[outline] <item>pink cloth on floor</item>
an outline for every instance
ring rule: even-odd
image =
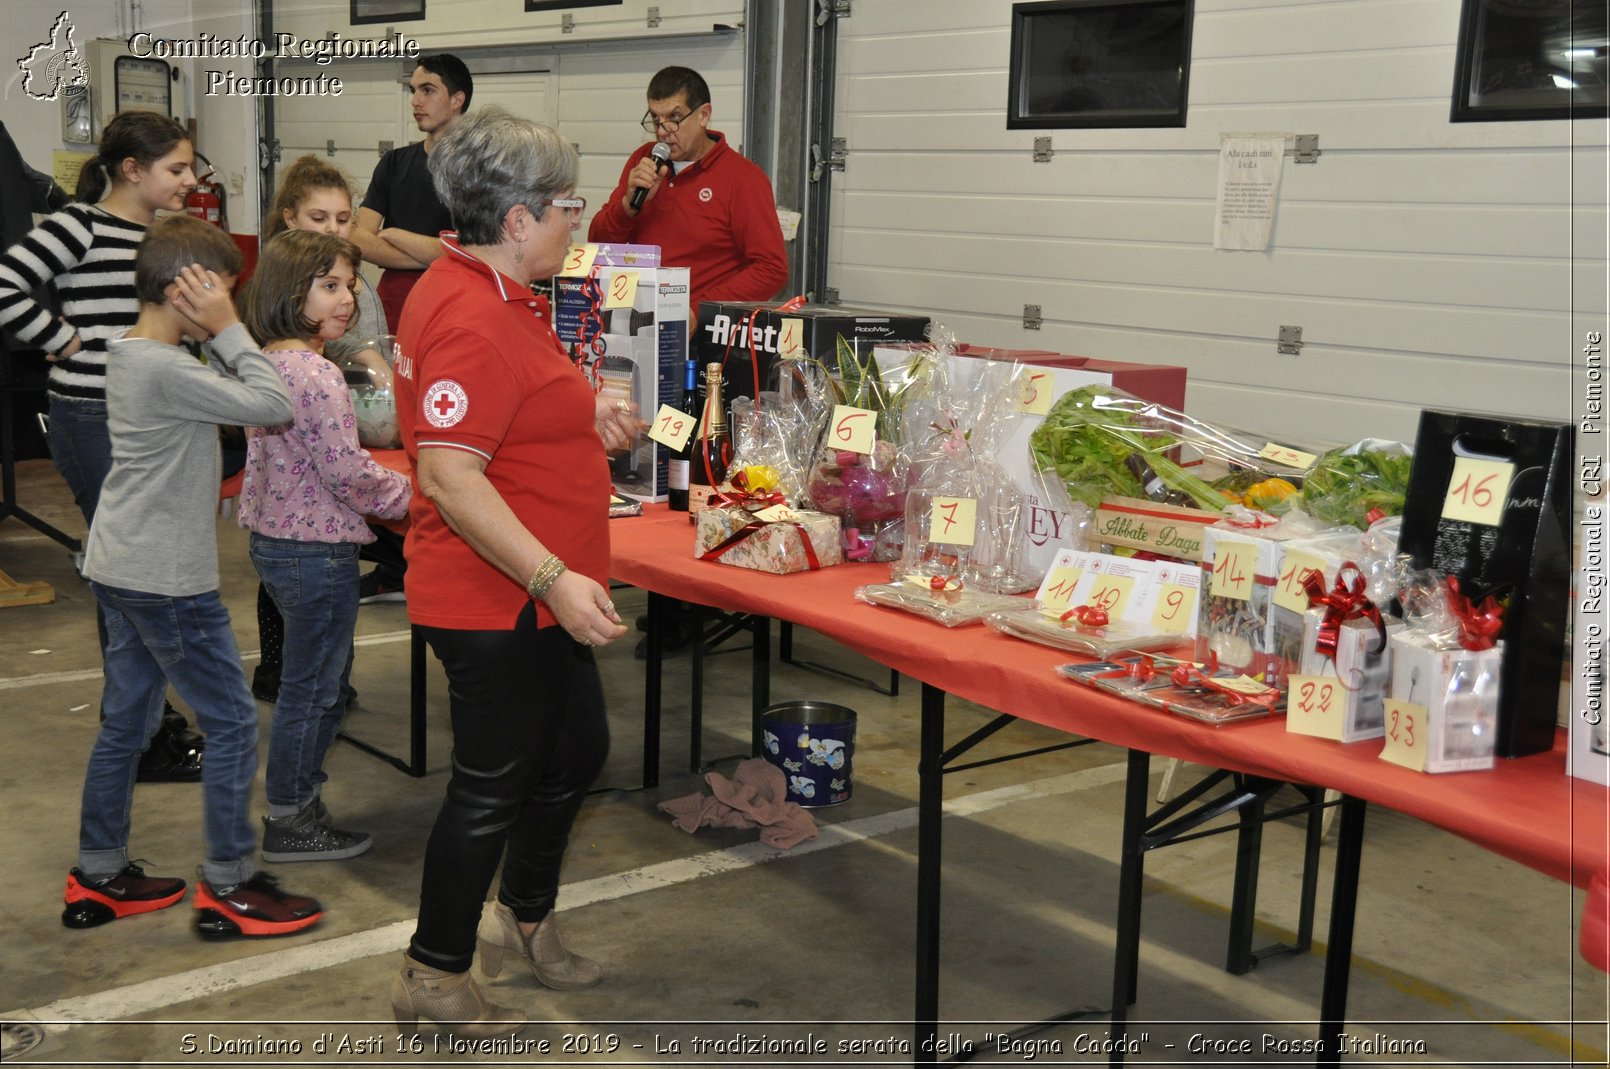
[[[703,826],[731,828],[761,827],[760,840],[767,845],[785,850],[800,842],[818,837],[817,827],[813,817],[801,805],[786,800],[786,781],[781,770],[760,758],[751,758],[738,763],[731,779],[712,771],[704,777],[714,795],[698,793],[660,802],[657,808],[673,817],[675,825],[690,833]]]

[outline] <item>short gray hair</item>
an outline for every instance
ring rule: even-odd
[[[517,204],[526,205],[540,220],[552,207],[543,201],[575,188],[579,162],[574,148],[549,126],[514,116],[499,106],[489,106],[459,118],[449,125],[427,159],[437,195],[448,210],[462,242],[473,245],[494,245],[502,239],[502,222],[509,209]]]

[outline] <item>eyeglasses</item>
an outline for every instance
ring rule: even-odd
[[[652,112],[646,112],[641,121],[641,125],[645,132],[651,135],[655,135],[662,129],[667,133],[675,134],[681,123],[687,120],[691,115],[683,115],[660,120],[653,116]]]
[[[552,198],[538,202],[542,205],[548,205],[565,210],[573,227],[578,223],[585,210],[587,202],[584,197],[571,197],[569,198]]]

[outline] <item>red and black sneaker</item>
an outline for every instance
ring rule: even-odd
[[[204,880],[198,881],[194,898],[197,932],[205,938],[214,939],[238,936],[258,937],[290,934],[310,927],[322,918],[323,910],[319,902],[311,897],[295,895],[279,889],[276,878],[259,871],[248,880],[231,887],[214,889]]]
[[[148,877],[138,864],[130,863],[117,875],[99,880],[90,879],[78,868],[71,869],[66,883],[65,898],[66,907],[61,915],[64,926],[79,929],[95,927],[116,919],[170,907],[180,901],[188,885],[181,879],[166,877]]]

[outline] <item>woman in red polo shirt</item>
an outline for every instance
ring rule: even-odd
[[[607,753],[609,731],[593,651],[626,633],[608,594],[610,486],[606,450],[624,447],[639,428],[632,411],[600,400],[557,343],[546,301],[533,295],[529,283],[556,274],[585,204],[574,196],[577,154],[552,130],[491,107],[454,122],[431,154],[432,180],[459,228],[412,292],[397,330],[396,386],[399,427],[416,477],[406,547],[408,615],[443,664],[450,684],[454,760],[451,778],[426,850],[418,923],[392,994],[398,1022],[470,1021],[451,1030],[464,1037],[500,1034],[525,1013],[489,1004],[468,973],[478,943],[485,973],[495,976],[512,955],[550,988],[586,987],[602,979],[600,965],[565,950],[553,916],[561,862],[576,814]],[[504,866],[494,909],[482,920],[484,900],[500,860]]]

